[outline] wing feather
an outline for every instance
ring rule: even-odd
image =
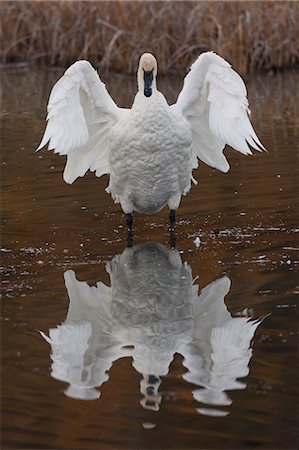
[[[250,112],[248,103],[246,87],[243,80],[231,67],[227,61],[212,52],[207,52],[200,55],[185,78],[183,88],[173,108],[187,119],[191,125],[193,138],[192,150],[194,155],[207,164],[224,172],[229,171],[229,165],[223,153],[224,148],[227,143],[236,150],[246,155],[251,155],[252,151],[249,146],[259,151],[265,150],[254,130],[249,119]]]
[[[117,107],[96,72],[88,61],[81,60],[70,66],[54,86],[51,92],[48,104],[47,126],[41,142],[37,150],[39,150],[48,143],[48,149],[62,155],[67,155],[67,161],[63,176],[66,183],[73,183],[77,177],[84,176],[87,170],[95,171],[97,176],[110,172],[109,165],[109,131],[127,111]]]

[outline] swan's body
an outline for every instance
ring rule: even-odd
[[[49,148],[62,155],[67,155],[67,162],[64,172],[64,180],[68,183],[73,183],[77,177],[84,176],[87,170],[95,171],[97,176],[110,174],[110,181],[107,190],[127,215],[137,211],[144,213],[156,213],[168,204],[170,210],[177,210],[182,196],[191,188],[192,170],[198,166],[198,159],[226,173],[230,169],[223,152],[226,143],[244,154],[252,154],[248,144],[259,151],[263,148],[252,127],[248,117],[249,111],[245,83],[224,59],[210,51],[199,56],[184,81],[184,86],[175,105],[169,106],[163,94],[158,91],[156,85],[157,63],[153,55],[147,53],[141,56],[138,72],[138,91],[131,109],[117,108],[94,69],[88,61],[79,61],[72,65],[55,85],[51,93],[48,105],[48,124],[39,149],[49,142]]]
[[[136,211],[143,213],[156,213],[168,204],[170,209],[178,209],[182,193],[188,192],[190,188],[192,168],[191,155],[191,128],[187,121],[170,109],[163,95],[158,92],[147,99],[140,91],[136,96],[130,114],[118,122],[111,131],[110,158],[110,181],[108,189],[115,201],[120,202],[122,208],[125,213]]]

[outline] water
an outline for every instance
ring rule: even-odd
[[[297,314],[298,222],[298,191],[296,170],[298,166],[298,73],[260,77],[247,81],[253,120],[258,135],[269,152],[248,157],[226,150],[232,169],[226,176],[203,165],[194,173],[199,183],[181,203],[176,230],[177,250],[170,248],[166,209],[156,216],[135,215],[134,246],[126,250],[126,227],[120,209],[104,191],[108,179],[97,179],[92,173],[70,186],[61,181],[64,159],[45,151],[34,154],[43,130],[45,111],[49,90],[61,73],[58,69],[7,68],[2,71],[2,241],[1,262],[3,277],[2,324],[2,448],[163,449],[198,449],[297,448]],[[129,106],[135,89],[135,80],[113,76],[105,80],[115,100],[122,106]],[[173,102],[181,84],[172,78],[159,81],[160,88]]]

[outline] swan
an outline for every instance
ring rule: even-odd
[[[230,290],[231,282],[227,275],[213,281],[199,292],[199,287],[194,280],[191,267],[182,261],[179,251],[175,249],[170,250],[156,242],[146,242],[126,249],[107,263],[106,268],[110,278],[110,287],[99,281],[94,287],[83,281],[78,281],[75,272],[70,269],[63,273],[69,300],[67,316],[63,323],[49,330],[49,335],[41,332],[42,337],[51,345],[51,377],[69,383],[65,393],[68,397],[90,400],[100,398],[99,388],[109,379],[109,372],[115,361],[121,358],[131,358],[134,369],[141,374],[140,391],[143,396],[140,402],[143,408],[158,411],[162,400],[162,394],[158,392],[162,377],[168,375],[175,353],[181,354],[186,370],[182,378],[195,387],[192,392],[194,399],[198,402],[213,406],[213,408],[198,408],[197,413],[208,415],[227,415],[228,411],[215,409],[215,406],[228,406],[233,402],[225,391],[246,388],[246,383],[237,380],[248,375],[250,359],[252,355],[251,342],[263,318],[253,320],[248,314],[232,317],[223,300]]]
[[[226,144],[246,155],[252,154],[250,147],[259,151],[265,150],[254,130],[249,119],[250,111],[244,81],[225,59],[212,52],[205,52],[198,57],[185,77],[183,86],[175,104],[170,106],[163,95],[157,88],[157,60],[151,53],[144,53],[140,59],[137,75],[138,90],[131,109],[120,108],[113,101],[96,71],[88,61],[82,60],[76,62],[68,68],[52,89],[47,108],[47,125],[37,152],[48,143],[48,149],[67,157],[63,177],[65,182],[71,184],[79,177],[83,177],[88,170],[95,172],[97,178],[109,173],[109,184],[106,190],[121,207],[126,216],[128,227],[132,227],[134,211],[147,214],[159,213],[167,204],[170,210],[170,223],[174,224],[181,197],[189,192],[192,182],[197,183],[192,174],[192,170],[198,167],[198,159],[210,166],[226,173],[230,166],[223,152]]]

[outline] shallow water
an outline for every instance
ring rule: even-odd
[[[62,71],[26,68],[7,68],[2,71],[2,235],[1,264],[3,273],[2,326],[2,448],[163,449],[228,449],[237,448],[292,449],[298,447],[297,345],[298,333],[297,319],[298,217],[298,73],[261,77],[248,81],[253,121],[258,135],[269,152],[248,158],[226,149],[232,170],[226,175],[202,165],[194,174],[200,183],[181,202],[176,229],[177,250],[172,250],[168,242],[167,209],[154,216],[135,215],[133,248],[126,249],[126,228],[120,209],[104,191],[108,178],[97,179],[92,173],[70,186],[61,181],[64,159],[45,151],[34,153],[44,128],[45,109],[50,89]],[[136,84],[129,78],[109,77],[106,82],[119,105],[129,106]],[[160,88],[172,103],[181,85],[175,79],[160,80]]]

